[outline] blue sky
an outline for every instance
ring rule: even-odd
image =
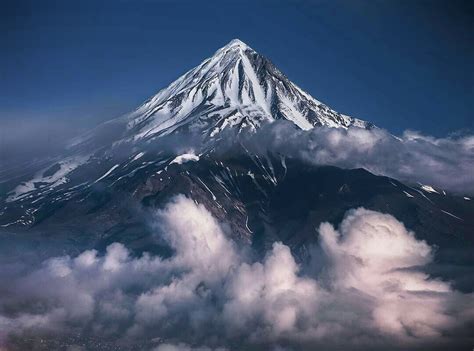
[[[53,133],[54,126],[61,125],[74,133],[133,109],[150,96],[234,38],[239,38],[270,59],[294,82],[315,97],[340,112],[368,120],[396,134],[410,128],[439,137],[457,131],[474,129],[473,105],[474,97],[474,20],[474,1],[380,1],[375,0],[327,1],[173,1],[18,1],[3,2],[0,17],[0,124],[17,126],[38,125]]]

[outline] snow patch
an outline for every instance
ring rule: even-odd
[[[421,189],[425,191],[426,192],[431,193],[435,193],[439,194],[439,192],[435,190],[432,186],[428,185],[421,185]]]
[[[199,161],[199,156],[192,153],[185,153],[174,158],[170,163],[170,165],[173,164],[181,164],[192,161],[195,162]]]
[[[145,152],[141,152],[137,154],[137,155],[130,161],[133,162],[139,159],[145,155]]]
[[[91,184],[94,184],[104,179],[105,178],[119,166],[119,164],[117,164],[112,167],[104,174],[93,183]]]
[[[67,175],[86,162],[89,158],[89,156],[76,156],[64,159],[57,163],[58,169],[53,174],[46,176],[43,175],[55,165],[49,167],[41,170],[30,180],[23,182],[14,189],[6,200],[8,202],[16,201],[24,197],[28,194],[39,189],[46,189],[51,190],[60,185],[67,183],[69,179]]]
[[[463,219],[447,211],[441,210],[442,212],[452,217],[462,221]]]

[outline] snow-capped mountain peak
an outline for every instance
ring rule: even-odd
[[[296,86],[267,59],[238,39],[234,39],[223,47],[216,51],[214,55],[186,73],[147,101],[128,117],[128,135],[135,140],[165,135],[182,128],[199,132],[208,137],[214,137],[227,128],[236,128],[240,130],[254,131],[264,123],[279,119],[285,119],[295,123],[300,129],[310,129],[318,125],[346,128],[351,125],[367,127],[367,123],[357,119],[342,115],[324,105]]]
[[[233,49],[247,50],[251,50],[254,51],[251,47],[246,44],[241,40],[236,38],[237,39],[232,39],[228,44],[219,49],[216,53],[220,51],[224,51],[232,48]]]

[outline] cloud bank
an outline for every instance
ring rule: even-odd
[[[32,268],[13,278],[6,267],[2,270],[1,279],[11,278],[8,284],[2,284],[0,299],[0,343],[6,350],[26,348],[28,340],[61,340],[71,347],[90,349],[92,341],[112,342],[115,347],[161,351],[180,350],[299,349],[313,350],[316,346],[326,349],[345,347],[365,349],[389,345],[394,348],[465,345],[472,345],[472,338],[469,334],[474,322],[474,295],[457,292],[448,283],[431,277],[418,269],[433,260],[434,251],[424,241],[420,241],[392,216],[359,208],[348,212],[338,229],[325,222],[318,228],[321,248],[326,262],[319,275],[306,274],[286,245],[276,242],[263,259],[256,259],[251,253],[237,249],[226,234],[227,227],[220,223],[201,205],[183,196],[178,196],[156,215],[155,229],[159,240],[165,241],[173,251],[169,257],[160,257],[147,254],[135,258],[123,244],[116,243],[109,246],[104,254],[89,249],[76,257],[63,256],[49,259],[39,268]]]
[[[358,128],[340,129],[320,127],[307,131],[296,129],[291,123],[284,121],[278,121],[264,126],[252,137],[248,140],[253,148],[263,152],[268,150],[289,156],[298,158],[317,165],[332,165],[344,168],[364,168],[373,173],[387,176],[414,183],[419,182],[439,187],[449,191],[465,194],[474,194],[474,135],[458,137],[436,138],[424,135],[411,131],[407,131],[400,137],[396,137],[381,129],[366,130]]]

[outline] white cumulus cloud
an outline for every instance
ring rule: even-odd
[[[84,342],[91,340],[110,342],[125,349],[135,347],[158,351],[180,350],[299,349],[362,348],[388,345],[395,347],[442,345],[450,346],[469,345],[473,341],[467,330],[474,320],[474,296],[455,291],[450,284],[427,275],[419,269],[432,261],[435,253],[429,245],[419,240],[392,216],[362,209],[349,210],[338,229],[326,222],[319,227],[320,243],[326,264],[319,275],[307,275],[288,246],[276,242],[263,258],[257,259],[236,247],[226,234],[222,225],[203,206],[183,196],[178,196],[156,214],[155,227],[159,239],[165,241],[172,250],[171,256],[164,258],[147,254],[135,258],[123,244],[114,243],[102,254],[94,250],[88,250],[75,257],[64,256],[49,259],[40,267],[33,267],[3,286],[0,295],[0,344],[8,348],[21,340],[39,340],[34,338],[66,340],[74,335]]]

